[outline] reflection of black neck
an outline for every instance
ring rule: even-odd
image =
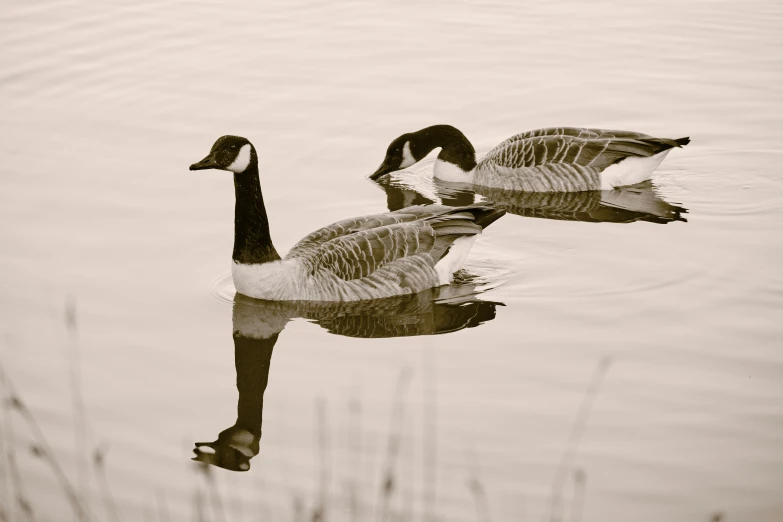
[[[235,471],[247,471],[250,467],[250,459],[258,454],[262,428],[263,397],[268,381],[272,352],[279,332],[264,339],[245,337],[236,330],[233,335],[235,348],[236,385],[239,392],[237,420],[234,425],[220,432],[215,442],[196,442],[193,460]]]
[[[474,147],[461,131],[449,125],[436,125],[421,130],[416,133],[416,140],[414,153],[417,160],[424,157],[435,148],[441,147],[441,151],[438,156],[439,160],[446,161],[457,166],[467,173],[477,166]]]
[[[235,364],[237,376],[237,388],[239,393],[238,406],[238,416],[235,426],[247,430],[256,437],[260,438],[262,425],[263,397],[268,381],[272,352],[278,337],[278,333],[267,339],[260,339],[243,337],[234,332],[235,354]]]
[[[234,174],[235,195],[236,199],[235,210],[235,236],[233,254],[233,261],[244,264],[259,264],[281,259],[272,243],[269,231],[269,225],[265,208],[259,180],[257,162],[253,161],[244,172]]]

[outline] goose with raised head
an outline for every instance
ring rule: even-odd
[[[233,172],[236,199],[232,278],[238,292],[249,297],[271,300],[352,301],[374,299],[414,293],[451,282],[454,272],[460,269],[476,237],[487,226],[502,216],[504,212],[486,204],[452,207],[437,205],[415,206],[396,211],[345,219],[317,230],[299,241],[284,258],[280,257],[272,243],[259,179],[257,151],[245,137],[223,136],[216,141],[204,159],[190,166],[190,170],[218,169]]]
[[[434,166],[434,176],[441,180],[516,191],[539,192],[573,192],[608,189],[637,184],[650,178],[653,172],[672,149],[687,145],[690,141],[688,137],[676,139],[658,138],[635,132],[582,128],[548,128],[529,131],[510,137],[491,150],[478,162],[474,147],[461,131],[449,125],[435,125],[399,137],[390,144],[382,164],[370,177],[376,179],[385,174],[409,167],[424,158],[434,149],[441,148]]]

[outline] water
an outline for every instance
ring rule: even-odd
[[[783,517],[783,353],[781,347],[783,192],[779,144],[783,136],[781,7],[775,2],[612,3],[560,1],[527,5],[401,2],[386,6],[298,2],[273,7],[252,2],[42,2],[9,6],[0,14],[0,84],[3,125],[0,207],[1,361],[7,379],[39,425],[66,477],[96,520],[288,520],[321,519],[682,521],[709,520],[776,521]],[[499,220],[479,239],[447,303],[393,303],[386,308],[353,311],[233,308],[228,278],[234,191],[225,172],[187,172],[221,134],[247,135],[261,152],[261,177],[275,245],[282,253],[317,226],[405,201],[482,199],[478,194],[448,191],[427,178],[428,162],[380,187],[367,179],[394,136],[436,123],[450,123],[465,132],[480,152],[524,129],[561,125],[620,128],[694,141],[670,154],[654,177],[654,185],[624,196],[655,201],[666,225],[597,204],[575,221],[571,211],[516,201],[519,212]],[[69,501],[25,420],[13,403],[3,413],[0,507],[13,520],[23,520],[19,488],[39,521],[75,520]],[[246,412],[259,403],[265,369],[269,371],[263,402],[263,434],[244,474],[191,462],[195,443],[214,441],[237,420],[237,379]],[[281,330],[269,361],[270,346],[234,344],[237,325]],[[218,446],[239,467],[239,450]],[[234,443],[252,455],[253,440]]]

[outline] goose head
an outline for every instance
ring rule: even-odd
[[[418,133],[406,133],[393,140],[387,149],[385,157],[381,165],[374,173],[370,175],[370,179],[375,180],[386,174],[406,168],[421,160],[428,152],[418,156],[414,155],[414,150],[420,151],[420,147],[417,147],[418,141],[415,135]]]
[[[253,146],[246,138],[237,136],[226,135],[219,138],[212,147],[209,154],[205,158],[189,167],[190,170],[197,170],[214,169],[230,171],[239,174],[244,172],[253,166],[257,167],[257,154]]]
[[[375,180],[386,174],[406,168],[420,161],[436,148],[441,148],[436,163],[436,175],[438,165],[447,163],[456,167],[462,172],[467,173],[476,167],[475,150],[463,133],[451,125],[435,125],[413,132],[404,134],[393,140],[387,149],[386,155],[380,167],[368,177]]]

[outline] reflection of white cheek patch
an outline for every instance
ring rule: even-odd
[[[406,168],[416,163],[416,161],[411,152],[410,147],[410,143],[409,141],[404,144],[402,151],[402,161],[399,168]]]
[[[227,168],[227,170],[237,173],[244,172],[247,168],[250,162],[251,154],[251,144],[247,144],[242,146],[235,160]]]

